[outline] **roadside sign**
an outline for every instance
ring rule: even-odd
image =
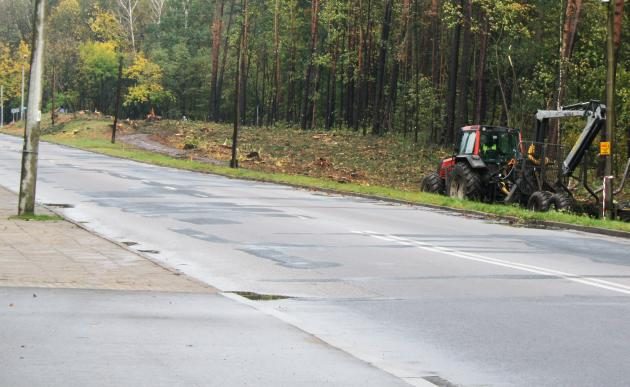
[[[12,108],[11,111],[12,114],[16,114],[20,112],[20,109],[18,108]]]
[[[600,142],[600,155],[603,156],[610,156],[611,154],[611,143],[609,142]]]

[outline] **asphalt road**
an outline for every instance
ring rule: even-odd
[[[243,181],[140,164],[43,143],[40,153],[39,202],[74,206],[62,210],[66,216],[107,237],[152,254],[153,258],[225,291],[248,291],[294,297],[289,299],[254,303],[257,307],[304,330],[349,353],[410,382],[428,380],[440,385],[491,386],[628,386],[630,377],[630,241],[578,232],[519,228],[422,208],[310,192],[277,185]],[[18,186],[21,139],[0,135],[0,184],[15,191]]]

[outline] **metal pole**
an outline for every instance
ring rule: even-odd
[[[51,98],[51,126],[53,126],[54,128],[55,122],[55,89],[56,77],[54,64],[53,63],[52,70],[52,77]]]
[[[44,30],[45,8],[46,0],[35,0],[35,7],[33,24],[34,28],[32,42],[33,51],[31,57],[27,115],[25,125],[24,140],[18,210],[18,215],[34,214],[39,140],[41,117],[42,89],[42,79],[45,35]]]
[[[23,120],[24,118],[24,99],[25,79],[25,65],[23,62],[22,69],[21,90],[21,98],[20,111],[20,115],[19,120]],[[25,60],[25,58],[22,59]]]
[[[3,85],[1,85],[0,88],[0,128],[3,128],[4,120],[4,100],[3,89]]]
[[[616,65],[616,55],[614,43],[614,20],[615,2],[611,0],[608,4],[607,21],[607,71],[606,94],[606,102],[607,110],[606,115],[605,140],[608,144],[609,154],[604,155],[605,159],[604,199],[605,207],[607,215],[611,220],[614,216],[613,200],[612,191],[612,174],[613,150],[615,118],[615,87]]]

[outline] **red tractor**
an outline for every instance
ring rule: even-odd
[[[505,198],[509,193],[509,178],[514,166],[523,153],[521,147],[522,140],[520,130],[512,128],[475,125],[462,128],[460,145],[455,155],[442,161],[437,172],[431,173],[423,179],[421,188],[424,192],[441,193],[455,198],[476,200],[492,202]]]
[[[577,212],[598,216],[602,213],[603,187],[592,187],[593,182],[598,183],[591,166],[598,155],[593,143],[606,122],[606,106],[595,100],[562,107],[557,110],[538,110],[536,114],[536,127],[534,141],[523,141],[519,129],[478,125],[462,127],[460,145],[455,155],[442,161],[437,171],[423,178],[421,189],[426,192],[445,194],[454,198],[510,204],[519,204],[531,210],[544,212],[551,210]],[[550,121],[570,117],[580,117],[587,121],[585,126],[568,153],[562,145],[548,142]],[[613,218],[630,219],[630,203],[613,201]],[[613,195],[623,194],[624,185],[630,174],[630,159],[627,160],[625,171],[618,187],[612,191]],[[584,198],[584,191],[589,198]],[[581,165],[581,171],[576,170]]]

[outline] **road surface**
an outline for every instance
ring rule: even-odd
[[[113,240],[126,243],[157,260],[227,292],[243,291],[289,296],[284,300],[250,302],[260,309],[298,327],[347,352],[411,383],[429,381],[439,385],[490,386],[626,386],[630,377],[630,241],[578,232],[519,228],[430,209],[306,191],[278,185],[244,181],[141,164],[49,144],[41,144],[37,200],[59,205],[64,215]],[[0,184],[15,191],[18,186],[21,139],[0,135]]]

